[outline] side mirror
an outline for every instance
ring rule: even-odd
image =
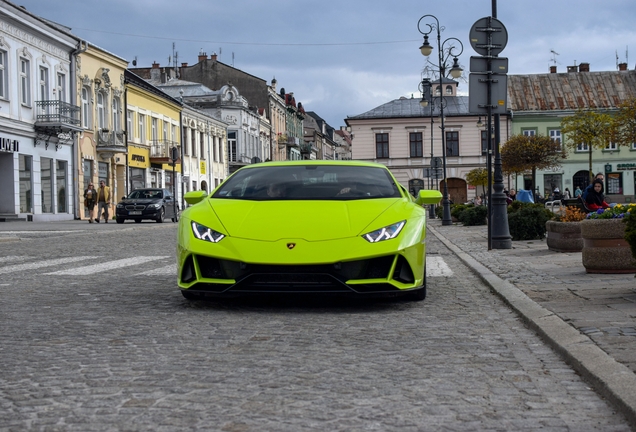
[[[440,191],[434,190],[420,190],[417,198],[415,202],[419,205],[428,204],[439,204],[443,197]]]
[[[196,204],[202,201],[207,195],[208,194],[204,191],[200,190],[199,191],[195,191],[187,192],[184,196],[185,201],[189,204],[192,205]]]

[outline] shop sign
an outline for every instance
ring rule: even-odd
[[[200,164],[200,173],[202,174],[206,174],[206,163],[203,161],[201,161]]]
[[[617,171],[636,170],[636,163],[620,163],[618,164],[617,165]]]
[[[145,163],[145,156],[136,154],[132,154],[131,156],[131,160],[133,161],[142,162],[140,163]]]
[[[0,138],[0,151],[9,152],[19,152],[19,141],[17,140],[12,140],[8,138]]]

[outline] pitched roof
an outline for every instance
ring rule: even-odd
[[[514,111],[538,111],[590,109],[616,109],[623,101],[636,96],[636,70],[626,71],[582,72],[551,73],[526,75],[508,75],[508,108]]]
[[[361,114],[347,117],[349,119],[395,118],[421,117],[426,117],[430,116],[430,107],[421,107],[419,98],[400,98],[381,105],[371,110]],[[448,96],[443,98],[446,102],[444,110],[446,116],[470,115],[468,104],[468,96]],[[434,111],[434,115],[439,114],[439,108],[436,104]]]

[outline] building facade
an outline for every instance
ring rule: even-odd
[[[579,109],[589,110],[614,115],[621,103],[636,96],[636,70],[628,70],[625,63],[619,65],[618,71],[591,72],[589,63],[582,63],[577,66],[569,66],[566,72],[559,73],[556,66],[552,66],[550,73],[529,75],[511,75],[508,79],[508,92],[509,106],[513,113],[512,131],[516,134],[532,135],[541,134],[560,141],[568,138],[561,135],[561,121],[564,117],[572,115]],[[605,192],[609,199],[616,202],[634,202],[636,187],[636,143],[632,143],[630,147],[617,147],[613,142],[603,149],[591,149],[581,143],[575,150],[568,150],[568,158],[563,160],[560,166],[550,170],[537,170],[537,192],[544,197],[549,197],[557,187],[561,192],[567,188],[573,193],[578,185],[582,190],[589,182],[589,152],[592,151],[592,174],[605,173]],[[531,175],[527,173],[514,179],[515,186],[519,189],[531,189]]]
[[[74,156],[74,141],[80,128],[79,108],[73,91],[77,54],[84,44],[59,27],[54,27],[26,10],[4,1],[0,1],[3,12],[0,16],[0,185],[0,219],[5,220],[17,219],[39,221],[72,220],[78,206],[78,192],[72,180],[77,165]]]

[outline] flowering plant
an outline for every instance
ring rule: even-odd
[[[613,207],[605,209],[599,209],[588,214],[586,218],[589,219],[609,219],[622,218],[629,217],[631,213],[636,214],[636,204],[631,204],[627,205],[617,204]]]

